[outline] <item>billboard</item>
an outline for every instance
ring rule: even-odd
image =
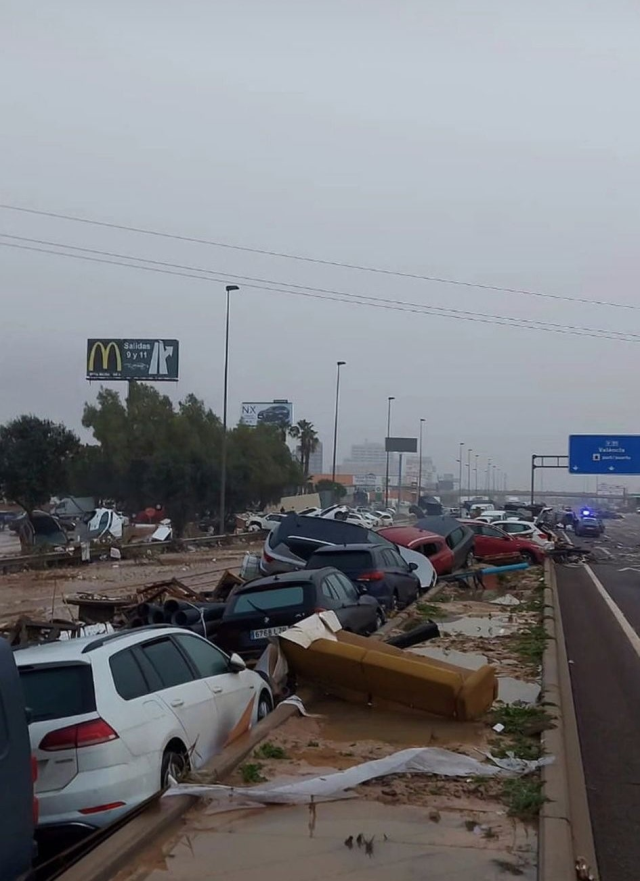
[[[385,440],[385,448],[386,452],[411,453],[417,453],[417,438],[397,437],[387,437]]]
[[[88,339],[87,345],[86,378],[90,380],[98,379],[107,380],[174,381],[178,381],[179,345],[178,340],[160,339],[120,339],[104,338],[102,339]]]
[[[285,400],[276,400],[271,402],[244,402],[241,406],[241,413],[240,422],[253,427],[263,424],[267,424],[279,426],[289,425],[293,423],[293,404]]]

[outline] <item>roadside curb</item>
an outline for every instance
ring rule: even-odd
[[[197,796],[183,795],[156,799],[147,808],[78,860],[68,869],[55,876],[60,881],[109,881],[128,863],[136,860],[142,849],[177,823],[186,812],[201,801]],[[212,781],[219,782],[229,775],[257,745],[273,731],[299,712],[295,704],[280,704],[275,710],[248,732],[230,745],[219,755],[214,757],[200,773],[211,774]],[[303,691],[300,699],[304,702],[309,700],[312,695],[311,691]]]
[[[547,800],[540,810],[539,827],[539,881],[576,881],[576,859],[583,856],[595,870],[595,856],[583,774],[581,756],[557,589],[554,565],[548,559],[545,565],[544,621],[547,637],[542,666],[542,698],[554,720],[556,726],[542,733],[543,753],[554,756],[554,763],[542,767],[542,779]]]

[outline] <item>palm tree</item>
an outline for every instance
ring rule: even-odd
[[[317,447],[319,442],[318,436],[313,424],[305,420],[300,420],[297,424],[290,427],[289,432],[290,436],[299,441],[300,457],[300,461],[306,483],[309,474],[310,458]]]

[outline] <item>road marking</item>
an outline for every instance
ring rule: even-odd
[[[636,653],[640,658],[640,638],[631,625],[621,610],[611,597],[588,564],[584,564],[584,567],[594,584],[596,588],[604,600],[631,644]]]
[[[632,571],[639,572],[640,574],[640,569],[633,567],[626,567],[621,569],[617,571],[622,572]]]

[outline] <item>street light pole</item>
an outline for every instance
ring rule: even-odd
[[[472,493],[471,482],[471,453],[473,452],[472,448],[468,448],[467,467],[468,472],[467,477],[467,481],[468,493],[470,497]]]
[[[475,466],[474,470],[475,474],[475,494],[477,497],[478,493],[478,464],[479,454],[475,453]]]
[[[238,285],[227,285],[225,289],[226,291],[226,319],[225,342],[224,377],[223,392],[223,425],[221,451],[221,473],[220,496],[219,519],[219,534],[224,534],[225,526],[226,479],[227,461],[227,416],[228,394],[229,348],[230,304],[230,292],[239,290]]]
[[[488,462],[486,474],[486,489],[488,496],[491,491],[490,485],[491,463],[491,458],[488,458]]]
[[[418,483],[416,503],[419,507],[419,503],[421,494],[422,470],[423,444],[423,426],[426,420],[423,418],[420,419],[419,436],[419,460]]]
[[[386,465],[385,488],[385,506],[388,507],[389,503],[389,477],[390,455],[388,449],[386,452]],[[387,436],[387,439],[390,435],[391,425],[391,403],[396,399],[391,395],[388,399]],[[385,441],[385,448],[386,446],[386,439]]]
[[[459,445],[459,481],[458,506],[460,510],[460,515],[462,512],[462,476],[463,462],[462,458],[463,452],[464,442],[460,442]]]
[[[335,397],[335,412],[334,427],[333,448],[332,473],[332,481],[335,485],[336,473],[337,443],[338,433],[339,402],[340,380],[340,368],[347,363],[344,361],[336,361],[337,369],[336,390]]]

